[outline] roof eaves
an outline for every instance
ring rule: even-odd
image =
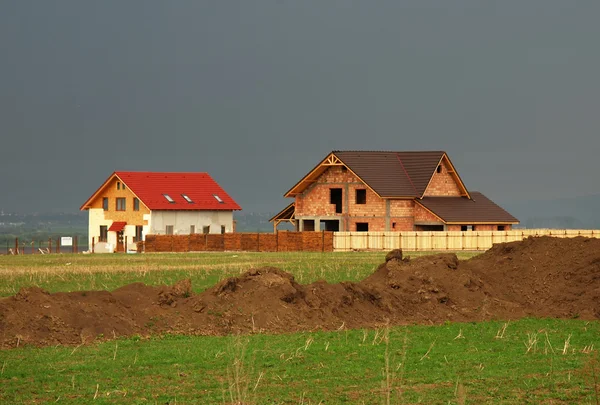
[[[91,208],[88,206],[107,185],[114,177],[118,177],[116,173],[117,172],[113,172],[96,191],[90,196],[80,208],[80,211]]]

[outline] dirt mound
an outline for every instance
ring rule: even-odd
[[[0,347],[6,348],[24,344],[45,345],[63,344],[77,345],[114,337],[163,333],[222,335],[231,333],[284,332],[311,330],[369,327],[385,324],[432,323],[494,319],[515,319],[525,316],[548,317],[580,317],[586,319],[600,319],[600,240],[583,238],[563,239],[540,237],[517,242],[496,245],[484,254],[467,261],[459,261],[453,253],[427,256],[413,260],[403,257],[402,251],[392,251],[372,275],[358,283],[344,282],[333,285],[321,280],[308,285],[299,285],[292,275],[272,267],[252,269],[238,277],[226,279],[201,294],[192,294],[190,280],[183,280],[172,286],[152,287],[139,283],[128,285],[113,291],[86,291],[50,294],[40,288],[25,288],[13,297],[0,299]]]

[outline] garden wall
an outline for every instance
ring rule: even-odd
[[[238,233],[216,234],[168,235],[146,235],[145,241],[138,244],[138,250],[146,252],[192,252],[215,251],[245,251],[268,252],[296,251],[333,252],[333,232],[286,232],[272,233]]]

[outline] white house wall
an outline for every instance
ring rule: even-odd
[[[195,225],[195,233],[203,233],[203,226],[210,226],[209,234],[217,234],[221,233],[221,226],[225,225],[225,232],[229,233],[233,232],[233,211],[152,211],[150,215],[149,228],[150,226],[150,234],[164,235],[166,232],[166,226],[173,225],[173,234],[190,234],[190,225]]]

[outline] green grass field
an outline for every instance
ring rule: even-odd
[[[527,319],[508,323],[502,321],[430,326],[415,325],[374,330],[342,330],[335,332],[309,332],[284,335],[258,335],[219,337],[185,336],[157,336],[151,339],[129,338],[76,347],[20,348],[0,351],[0,403],[46,403],[189,404],[482,404],[599,404],[600,372],[597,349],[600,344],[600,323],[577,320]],[[112,289],[138,280],[150,284],[168,284],[183,278],[191,278],[195,291],[202,291],[224,277],[239,274],[251,267],[272,265],[293,273],[300,282],[307,283],[322,278],[331,282],[346,280],[357,281],[370,274],[383,259],[384,253],[323,253],[224,253],[196,254],[0,256],[0,296],[13,295],[21,286],[34,285],[53,291]]]

